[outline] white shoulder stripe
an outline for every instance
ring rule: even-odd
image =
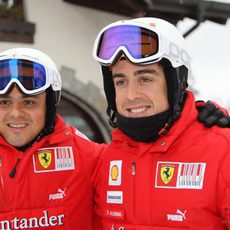
[[[90,141],[90,139],[84,134],[78,130],[76,128],[75,133],[76,135]]]

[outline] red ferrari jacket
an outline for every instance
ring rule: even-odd
[[[0,139],[0,229],[8,230],[13,229],[28,229],[65,230],[88,230],[92,229],[92,198],[93,191],[91,177],[102,150],[103,146],[98,145],[83,138],[76,134],[76,130],[72,127],[67,127],[61,117],[57,116],[55,132],[45,137],[40,141],[36,143],[24,153],[18,151],[7,143],[1,136]],[[15,174],[12,178],[9,175],[15,167],[16,169]]]
[[[95,229],[116,230],[163,230],[171,229],[217,230],[230,229],[230,129],[221,129],[217,127],[207,128],[202,124],[197,121],[197,112],[195,107],[194,98],[192,94],[188,92],[186,102],[180,119],[174,123],[167,135],[160,137],[157,141],[150,143],[146,143],[136,142],[132,140],[116,128],[113,133],[113,140],[104,153],[100,165],[95,175],[95,184],[96,188],[95,197]]]

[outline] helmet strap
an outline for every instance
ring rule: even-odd
[[[109,123],[112,128],[116,128],[116,124],[117,120],[116,116],[116,112],[110,108],[109,107],[108,105],[107,109],[107,113],[109,117]]]
[[[177,84],[178,89],[176,90],[175,101],[173,107],[173,113],[172,117],[173,121],[175,121],[179,118],[184,105],[185,99],[185,90],[187,87],[188,86],[187,81],[187,69],[183,66],[175,69],[176,72]]]

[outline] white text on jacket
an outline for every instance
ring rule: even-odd
[[[41,218],[36,217],[26,218],[21,218],[15,217],[14,219],[10,220],[0,220],[0,230],[22,229],[29,229],[50,227],[59,226],[63,225],[64,214],[62,214],[55,216],[49,216],[47,210],[46,210],[44,211],[43,212],[43,216],[39,217]]]

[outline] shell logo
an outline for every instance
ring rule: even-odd
[[[111,169],[111,175],[112,181],[116,181],[119,175],[119,170],[117,165],[113,165]]]

